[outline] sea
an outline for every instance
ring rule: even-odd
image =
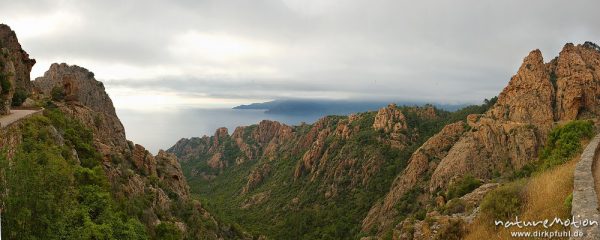
[[[211,109],[190,108],[186,109],[181,109],[165,112],[138,111],[129,109],[117,109],[117,114],[124,126],[127,139],[143,146],[152,153],[155,154],[161,149],[166,150],[175,144],[179,139],[184,138],[208,136],[212,136],[217,128],[224,127],[228,128],[230,135],[236,127],[256,124],[265,119],[277,121],[289,125],[298,125],[303,122],[308,123],[313,123],[326,114],[322,113],[300,114],[280,114],[266,113],[265,110],[247,109],[240,110],[236,109]]]

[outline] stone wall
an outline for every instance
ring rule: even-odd
[[[600,134],[593,138],[583,152],[574,172],[574,187],[572,205],[572,214],[576,220],[600,221],[600,213],[598,209],[598,197],[595,185],[593,170],[596,166],[596,161],[598,157],[600,138]],[[572,231],[584,231],[584,238],[570,238],[573,239],[600,239],[600,227],[596,226],[581,227],[579,228],[572,227]]]

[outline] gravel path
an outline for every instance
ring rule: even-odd
[[[19,120],[42,110],[11,110],[11,114],[3,116],[0,116],[0,128],[3,128]]]

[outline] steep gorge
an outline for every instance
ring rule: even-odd
[[[391,233],[395,236],[401,236],[406,217],[423,219],[425,215],[444,219],[436,209],[446,204],[445,194],[449,187],[469,175],[483,182],[483,186],[465,199],[475,204],[496,185],[484,184],[495,178],[511,174],[538,159],[538,152],[546,141],[549,131],[558,123],[578,119],[596,119],[599,113],[600,53],[597,45],[587,42],[581,45],[566,44],[557,58],[545,63],[540,50],[531,51],[496,101],[488,101],[489,105],[467,108],[455,113],[449,113],[431,108],[420,108],[389,106],[378,111],[344,116],[325,117],[311,125],[287,126],[266,120],[257,125],[237,128],[230,137],[226,129],[220,129],[211,137],[183,139],[167,151],[175,153],[182,162],[184,173],[190,181],[192,192],[198,193],[211,211],[228,221],[235,222],[254,233],[266,235],[276,239],[294,234],[300,238],[345,238],[374,235],[382,237]]]

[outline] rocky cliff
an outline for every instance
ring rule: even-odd
[[[237,128],[231,136],[226,129],[220,129],[211,137],[183,139],[167,151],[175,153],[182,161],[184,172],[191,182],[191,189],[206,196],[207,200],[231,198],[231,204],[214,204],[217,210],[229,209],[228,214],[243,214],[236,209],[253,212],[262,211],[278,216],[284,213],[272,209],[282,207],[290,216],[275,218],[281,221],[292,219],[299,222],[308,211],[314,216],[332,214],[360,226],[360,232],[379,235],[402,232],[403,220],[410,216],[419,218],[427,214],[441,222],[447,222],[453,219],[430,211],[446,204],[445,193],[449,187],[468,175],[485,183],[495,177],[511,174],[538,159],[538,153],[545,142],[551,129],[559,122],[597,117],[600,81],[600,51],[597,45],[587,42],[580,45],[566,44],[559,56],[546,63],[539,50],[531,51],[499,97],[480,107],[469,107],[454,113],[446,113],[430,108],[408,108],[391,105],[378,111],[339,117],[326,117],[311,125],[287,126],[267,121],[251,126]],[[476,191],[477,201],[465,196],[468,203],[474,206],[493,185],[486,184]],[[262,221],[251,217],[242,217],[240,223],[255,228],[266,227],[251,221]],[[268,235],[278,237],[286,236],[271,228]],[[339,204],[351,206],[349,209],[335,209]],[[341,214],[351,209],[358,214]],[[335,224],[321,219],[321,225]],[[291,189],[287,194],[279,193],[285,189]],[[366,208],[354,202],[369,205]],[[226,184],[227,189],[218,189]],[[334,235],[341,238],[348,235]]]
[[[16,34],[9,26],[0,23],[0,97],[2,102],[0,105],[0,115],[8,114],[16,93],[19,98],[24,98],[15,101],[19,105],[27,95],[31,94],[30,72],[36,61],[30,58],[28,54],[21,47],[18,41]]]
[[[190,182],[192,192],[202,194],[215,212],[227,212],[223,216],[240,216],[236,223],[251,229],[268,229],[259,233],[275,239],[284,239],[298,235],[310,238],[324,234],[336,238],[347,238],[357,235],[360,230],[360,222],[373,203],[385,194],[397,172],[406,167],[411,153],[452,119],[461,117],[429,106],[421,107],[400,107],[392,104],[378,111],[355,114],[348,116],[327,116],[312,124],[289,126],[271,121],[263,121],[256,125],[237,127],[230,136],[227,129],[219,128],[212,137],[182,139],[167,151],[176,154],[182,162],[184,173]],[[326,233],[319,227],[340,219],[346,219],[340,226],[348,230],[335,233]],[[448,127],[444,132],[465,131],[466,126],[463,122]],[[306,232],[288,231],[298,224],[306,224]],[[434,144],[439,145],[455,141],[442,138],[430,140]],[[423,148],[423,156],[434,153],[434,147]],[[435,162],[439,162],[445,153],[435,153],[440,155]],[[413,181],[418,181],[418,173]]]
[[[595,44],[589,42],[581,45],[566,44],[558,56],[545,64],[540,50],[533,50],[523,61],[522,65],[498,97],[496,104],[484,114],[474,114],[467,117],[468,131],[442,131],[432,138],[413,154],[409,165],[397,178],[381,204],[375,204],[363,222],[363,231],[375,231],[381,234],[393,227],[399,217],[394,207],[398,205],[400,198],[412,187],[419,184],[425,191],[424,195],[431,199],[445,190],[447,186],[461,177],[470,174],[485,181],[493,177],[518,170],[527,164],[536,160],[540,147],[544,144],[550,129],[558,121],[565,121],[584,118],[596,118],[598,114],[598,105],[600,81],[600,52]],[[419,157],[421,149],[430,147],[438,154],[430,154],[423,160]],[[437,138],[449,139],[443,144],[435,145],[430,142]]]
[[[170,222],[175,224],[184,234],[192,236],[201,233],[202,237],[216,238],[225,233],[217,229],[208,229],[198,226],[192,226],[188,224],[197,224],[197,220],[191,219],[200,219],[210,225],[218,226],[216,220],[201,207],[200,203],[191,199],[188,186],[178,161],[175,155],[161,151],[155,157],[142,146],[126,140],[124,128],[116,114],[111,99],[105,91],[103,84],[94,78],[94,74],[82,67],[63,64],[52,64],[49,70],[43,76],[36,79],[33,83],[34,87],[41,95],[37,99],[47,99],[50,108],[56,107],[62,112],[78,120],[92,130],[94,146],[102,156],[102,165],[109,180],[113,184],[114,195],[121,203],[134,205],[140,199],[146,199],[139,216],[151,230],[161,222]],[[192,209],[186,217],[176,213],[177,209],[189,205]]]

